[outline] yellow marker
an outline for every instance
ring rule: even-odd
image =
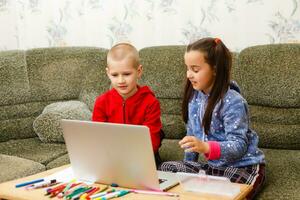
[[[84,193],[84,194],[80,196],[80,200],[86,200],[86,198],[88,194],[86,193]]]

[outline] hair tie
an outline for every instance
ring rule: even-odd
[[[221,39],[217,38],[216,37],[214,41],[217,45],[218,44],[221,42]]]

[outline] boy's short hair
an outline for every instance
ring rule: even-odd
[[[140,64],[139,59],[139,54],[136,48],[132,45],[128,43],[119,43],[115,45],[109,50],[109,51],[107,55],[107,64],[109,68],[109,63],[111,60],[116,61],[121,61],[127,59],[133,62],[133,67],[137,68]]]

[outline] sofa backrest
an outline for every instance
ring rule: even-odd
[[[8,51],[0,53],[0,141],[5,141],[9,139],[35,137],[32,127],[32,122],[42,111],[45,106],[53,102],[75,99],[79,99],[87,104],[92,111],[95,98],[109,88],[110,83],[105,73],[105,61],[107,50],[98,48],[67,47],[65,48],[56,48],[34,49],[26,51]],[[300,121],[299,84],[300,44],[282,44],[278,45],[268,45],[256,46],[245,49],[238,54],[234,54],[233,67],[233,77],[241,87],[242,93],[250,104],[251,123],[260,136],[260,146],[270,148],[300,149],[300,131],[299,127]],[[149,85],[155,93],[161,103],[163,128],[168,139],[180,139],[186,134],[185,126],[181,118],[181,110],[182,94],[186,72],[183,57],[186,46],[181,45],[177,46],[162,46],[145,48],[140,50],[141,61],[144,67],[144,72],[140,85]]]
[[[110,81],[106,74],[106,70],[105,69],[107,65],[106,62],[107,49],[98,49],[95,51],[91,51],[89,55],[89,67],[86,69],[85,76],[81,84],[81,90],[79,96],[79,100],[80,100],[87,104],[90,110],[93,110],[94,104],[96,97],[106,91],[110,88]]]
[[[106,49],[87,47],[67,47],[63,48],[45,48],[33,49],[25,51],[5,51],[0,53],[0,119],[0,141],[6,141],[10,139],[35,137],[36,135],[33,130],[32,123],[36,117],[40,114],[45,106],[53,102],[77,99],[86,100],[88,95],[85,95],[89,89],[87,82],[92,83],[95,88],[99,88],[98,86],[107,81],[105,76],[99,75],[99,71],[105,71],[105,65]],[[103,90],[100,88],[96,93],[100,94]]]
[[[242,50],[238,56],[238,64],[234,69],[234,76],[241,88],[241,92],[246,99],[250,106],[250,111],[252,126],[257,132],[260,137],[260,142],[258,146],[268,148],[293,149],[300,149],[300,83],[300,72],[299,68],[300,64],[300,44],[274,44],[270,45],[262,45],[250,47]]]
[[[164,46],[152,47],[144,48],[139,51],[141,62],[143,66],[143,73],[141,83],[150,86],[159,100],[161,105],[163,128],[167,139],[180,139],[184,136],[186,131],[185,126],[182,120],[181,115],[181,109],[182,95],[186,70],[185,70],[183,57],[185,50],[185,46]]]
[[[13,51],[4,51],[0,52],[0,119],[0,142],[19,137],[24,138],[33,136],[32,127],[32,120],[31,116],[32,112],[36,112],[35,106],[34,104],[33,109],[27,110],[28,107],[25,102],[28,102],[30,98],[30,85],[28,77],[26,61],[26,56],[25,51],[19,50]]]
[[[245,49],[240,52],[238,65],[240,70],[240,86],[242,87],[243,93],[250,104],[275,107],[296,108],[300,108],[300,86],[299,82],[300,72],[299,68],[300,64],[300,44],[276,44],[272,45],[263,45],[250,47]]]
[[[21,50],[16,50],[14,51],[6,51],[0,52],[0,106],[22,103],[28,101],[30,94],[30,89],[26,63],[25,52]]]
[[[31,95],[31,101],[41,101],[62,100],[77,99],[82,87],[82,82],[85,77],[87,70],[94,67],[100,67],[103,57],[101,49],[91,48],[68,47],[64,48],[45,48],[28,50],[26,54]]]
[[[160,46],[158,47],[150,47],[142,49],[139,51],[141,62],[144,67],[144,73],[142,77],[142,81],[153,89],[155,93],[158,98],[173,99],[178,99],[182,97],[183,80],[184,80],[186,71],[184,66],[184,62],[183,58],[185,50],[185,46]]]

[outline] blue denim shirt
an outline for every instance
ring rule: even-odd
[[[221,149],[221,157],[217,160],[208,160],[209,164],[216,167],[222,166],[229,167],[241,167],[261,163],[265,163],[264,153],[258,149],[258,138],[257,133],[250,129],[249,124],[250,124],[249,119],[248,106],[246,100],[241,96],[236,88],[228,90],[223,99],[223,105],[220,110],[220,102],[217,103],[212,114],[211,127],[208,135],[204,134],[204,129],[201,124],[208,98],[209,96],[200,91],[194,91],[194,95],[189,104],[189,119],[187,125],[187,135],[194,136],[203,141],[215,141],[219,142]],[[198,161],[198,153],[192,152],[187,152],[184,159],[187,161]],[[235,87],[239,87],[236,84]]]

